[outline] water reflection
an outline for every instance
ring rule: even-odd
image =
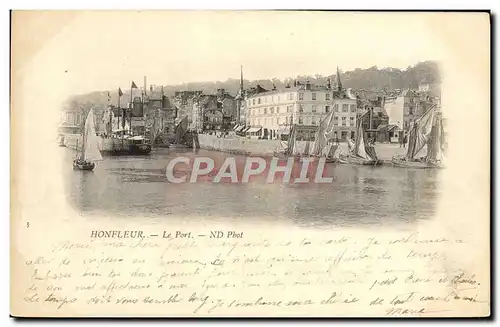
[[[286,221],[303,226],[342,226],[355,225],[392,224],[398,222],[411,222],[417,219],[429,219],[434,215],[438,192],[438,172],[434,170],[413,170],[387,167],[355,166],[327,164],[324,176],[333,177],[333,182],[328,184],[266,184],[263,177],[247,184],[235,184],[227,183],[213,184],[208,182],[171,184],[166,181],[165,170],[169,160],[179,155],[213,157],[217,163],[223,161],[225,154],[207,151],[171,151],[159,150],[148,157],[106,157],[93,172],[73,171],[71,167],[64,171],[68,199],[84,216],[98,214],[117,217],[145,216],[154,219],[164,219],[170,215],[183,216],[201,216],[213,219],[225,219],[242,220],[257,219]],[[66,161],[71,160],[73,152],[64,148]],[[236,161],[243,162],[245,157],[239,156]]]

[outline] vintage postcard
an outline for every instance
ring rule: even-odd
[[[490,21],[489,12],[344,12],[322,11],[13,11],[11,18],[11,316],[24,317],[486,317],[490,315]]]

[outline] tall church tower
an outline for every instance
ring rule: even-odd
[[[244,97],[243,80],[243,73],[242,66],[240,66],[240,87],[238,93],[236,97],[237,101],[237,105],[236,120],[235,118],[236,124],[241,124],[245,122],[241,122],[241,113],[244,101],[245,101]]]

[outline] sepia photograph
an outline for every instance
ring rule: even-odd
[[[204,317],[487,317],[490,313],[489,237],[490,85],[490,12],[258,11],[152,11],[38,11],[16,10],[11,13],[11,315],[18,317]]]

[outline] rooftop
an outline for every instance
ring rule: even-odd
[[[252,98],[260,96],[292,92],[303,91],[322,91],[326,92],[329,91],[333,91],[334,95],[333,94],[334,98],[345,98],[356,99],[356,97],[352,94],[350,89],[343,89],[340,91],[336,88],[329,88],[323,85],[305,84],[300,84],[300,85],[288,87],[283,89],[279,89],[271,90],[270,91],[266,90],[262,92],[249,95],[248,98]]]

